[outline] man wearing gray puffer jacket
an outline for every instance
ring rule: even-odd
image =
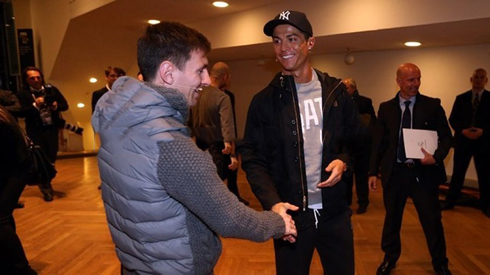
[[[281,237],[286,241],[294,242],[296,234],[294,222],[285,211],[298,209],[294,206],[283,202],[271,211],[257,212],[240,203],[235,195],[229,192],[216,173],[216,168],[209,154],[198,149],[190,137],[189,130],[185,125],[188,115],[189,107],[195,104],[201,87],[209,85],[210,79],[206,68],[208,63],[206,55],[210,49],[209,41],[200,33],[181,24],[172,21],[149,26],[144,36],[138,40],[138,64],[147,83],[128,77],[121,77],[113,84],[113,88],[100,99],[92,118],[94,130],[100,133],[101,141],[98,158],[102,187],[102,193],[109,227],[124,274],[211,274],[221,252],[221,244],[218,236],[243,238],[258,242]]]

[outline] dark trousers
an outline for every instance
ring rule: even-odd
[[[35,143],[33,144],[39,145],[44,151],[48,157],[50,161],[54,164],[56,160],[57,154],[59,147],[59,140],[58,142],[59,134],[59,129],[54,129],[40,130],[38,131],[27,128],[27,134],[30,139]],[[45,183],[39,183],[39,188],[43,194],[46,193],[53,193],[51,182]]]
[[[480,204],[483,210],[490,208],[490,154],[480,142],[476,141],[464,140],[465,141],[458,142],[454,150],[454,159],[453,172],[447,197],[446,198],[447,202],[454,204],[459,197],[464,184],[465,177],[471,158],[473,157],[477,174],[480,193]],[[485,147],[489,147],[488,143]]]
[[[356,192],[358,200],[358,205],[362,207],[367,207],[369,203],[369,197],[368,176],[369,164],[370,150],[364,149],[366,148],[361,148],[359,152],[353,156],[353,165],[354,173],[348,176],[345,180],[347,184],[347,201],[350,206],[352,203],[352,198],[353,194],[352,190],[354,181],[354,174],[355,176]]]
[[[238,197],[240,197],[238,187],[237,181],[238,169],[240,168],[237,168],[237,169],[233,171],[229,171],[227,181],[227,185],[229,190]]]
[[[37,274],[35,271],[31,269],[28,262],[20,240],[17,234],[13,214],[14,209],[18,201],[27,181],[26,175],[18,177],[13,177],[4,182],[0,182],[0,274]]]
[[[302,212],[298,214],[303,216],[298,220],[303,220],[302,224],[295,224],[299,228],[304,229],[299,231],[297,239],[295,243],[291,243],[281,240],[283,239],[274,240],[276,271],[278,275],[308,275],[313,254],[316,247],[319,254],[325,274],[338,275],[347,274],[351,275],[354,274],[354,255],[353,232],[350,218],[351,214],[350,210],[330,219],[326,219],[317,215],[318,222],[317,229],[315,226],[315,218],[312,210],[308,209],[306,212]]]
[[[383,196],[386,213],[382,235],[382,249],[385,253],[385,259],[391,262],[395,262],[399,259],[401,252],[400,230],[401,228],[404,209],[408,196],[411,196],[420,220],[426,239],[430,254],[432,258],[432,263],[435,268],[439,267],[448,263],[446,255],[446,247],[441,214],[438,198],[438,194],[437,189],[429,186],[430,182],[421,183],[416,176],[415,169],[396,164],[393,169],[391,179],[383,190]]]
[[[237,177],[238,169],[231,171],[228,167],[231,163],[231,159],[229,155],[222,154],[222,150],[224,149],[224,145],[221,141],[217,143],[213,143],[206,149],[208,149],[217,168],[217,172],[220,177],[223,181],[227,179],[227,185],[229,190],[238,197],[240,197],[237,182]]]
[[[228,176],[229,172],[228,166],[231,162],[229,155],[225,155],[221,152],[224,148],[224,144],[222,142],[218,142],[212,144],[207,148],[217,168],[217,172],[221,180],[225,180]]]

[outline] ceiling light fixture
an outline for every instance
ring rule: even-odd
[[[355,61],[355,56],[351,53],[349,48],[347,48],[347,53],[344,57],[344,63],[348,65],[352,65]]]
[[[421,43],[416,41],[408,41],[410,42],[405,42],[405,46],[410,47],[417,47],[421,46]]]
[[[89,82],[92,83],[96,83],[98,80],[95,78],[93,77],[89,79]]]
[[[160,20],[153,19],[149,19],[151,20],[148,20],[148,23],[152,25],[155,25],[160,23]]]
[[[79,108],[84,108],[85,106],[85,104],[83,103],[78,103],[77,106]]]
[[[214,3],[213,1],[213,6],[220,8],[224,8],[229,6],[230,5],[226,2],[222,1],[215,1]]]

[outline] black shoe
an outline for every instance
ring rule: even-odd
[[[250,203],[248,201],[240,197],[238,197],[239,201],[246,205],[247,207]]]
[[[376,272],[376,275],[386,275],[390,274],[391,271],[395,268],[396,264],[396,262],[390,262],[386,260],[384,260],[378,268]]]
[[[50,193],[44,193],[44,201],[49,202],[53,201],[53,195]]]
[[[442,211],[443,210],[447,210],[454,209],[455,205],[454,203],[446,201],[442,201],[440,205]]]
[[[441,275],[452,275],[452,274],[447,265],[443,265],[433,271],[437,272],[436,273],[436,274]]]
[[[367,206],[359,206],[359,207],[356,212],[358,213],[356,214],[363,214],[367,212]]]

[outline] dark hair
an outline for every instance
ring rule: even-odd
[[[45,81],[44,76],[40,69],[36,67],[32,66],[29,66],[25,68],[22,73],[22,84],[24,88],[28,89],[29,87],[29,85],[27,81],[27,76],[28,78],[27,72],[30,71],[37,71],[40,75],[42,79],[42,83],[43,87],[45,85]]]
[[[117,74],[118,77],[127,75],[126,74],[126,73],[122,68],[109,66],[105,69],[105,75],[107,78],[110,74],[112,70],[113,71]]]
[[[165,61],[171,61],[179,70],[183,70],[186,63],[190,58],[192,51],[200,50],[207,54],[211,49],[210,43],[205,36],[195,30],[177,22],[164,22],[157,24],[148,26],[144,36],[139,39],[137,45],[137,58],[139,68],[145,80],[152,81],[156,74],[161,63]]]

